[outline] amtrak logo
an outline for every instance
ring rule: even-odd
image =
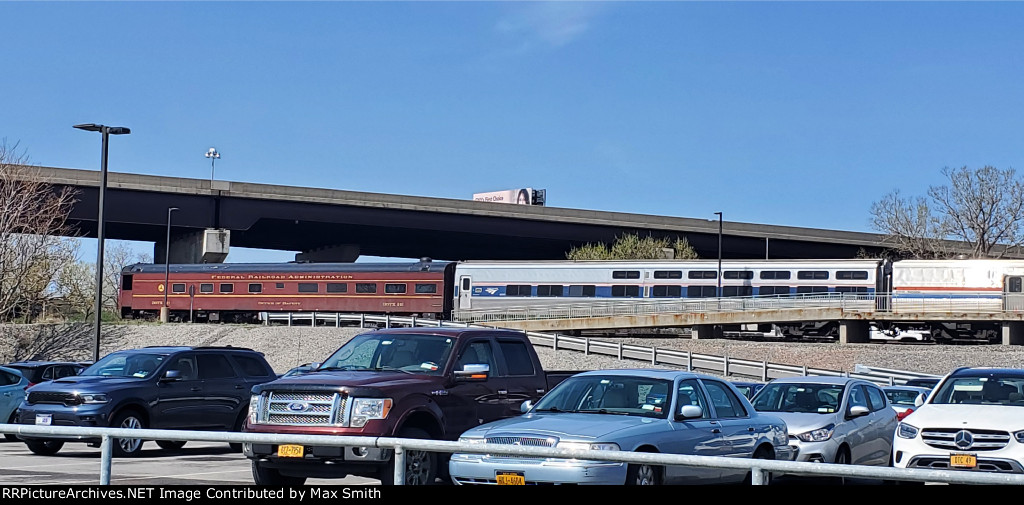
[[[292,402],[287,405],[287,410],[294,412],[304,412],[310,410],[310,405],[305,402]]]
[[[967,449],[971,447],[973,443],[973,437],[971,433],[965,430],[960,430],[954,437],[954,444],[960,449]]]
[[[493,295],[497,293],[498,292],[498,288],[488,288],[484,290],[490,295]]]

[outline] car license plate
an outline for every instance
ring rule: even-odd
[[[950,466],[954,468],[973,468],[977,466],[976,455],[972,454],[950,454]]]
[[[300,445],[280,445],[278,448],[278,457],[285,457],[300,458],[304,456],[304,446]]]
[[[35,425],[44,425],[48,426],[52,424],[52,414],[37,414],[35,418]]]
[[[498,485],[525,485],[525,478],[523,472],[496,472],[496,480]]]

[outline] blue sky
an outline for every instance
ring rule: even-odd
[[[867,231],[870,203],[896,187],[911,195],[943,182],[940,170],[946,166],[1022,166],[1020,114],[1024,107],[1024,38],[1020,36],[1021,2],[173,2],[0,2],[1,137],[19,144],[38,165],[98,170],[99,136],[70,128],[75,123],[92,122],[131,127],[133,134],[111,141],[110,171],[208,179],[211,166],[203,154],[213,145],[223,154],[216,168],[217,179],[464,199],[474,193],[520,187],[546,188],[549,206],[714,219],[718,210],[730,221]],[[235,250],[228,261],[287,261],[294,253]]]

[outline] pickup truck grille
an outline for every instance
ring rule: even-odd
[[[1010,441],[1011,435],[1006,431],[951,428],[927,428],[922,430],[922,439],[928,446],[946,450],[960,450],[985,451],[1003,449]]]
[[[311,426],[312,425],[348,426],[348,421],[346,407],[347,397],[336,393],[306,392],[279,392],[269,391],[262,394],[259,415],[259,422],[266,424]]]

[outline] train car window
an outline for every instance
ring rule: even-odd
[[[248,289],[249,293],[261,293],[262,291],[262,283],[251,283],[248,285]]]
[[[717,271],[711,270],[707,271],[688,271],[688,278],[693,279],[717,279]]]
[[[865,280],[869,278],[869,275],[867,271],[836,271],[836,279],[841,280]]]
[[[631,285],[613,285],[611,291],[612,297],[640,297],[640,291],[639,286]]]
[[[613,271],[612,274],[613,279],[640,279],[640,271]]]
[[[276,289],[284,289],[284,283],[276,283]]]
[[[569,297],[592,297],[596,296],[596,286],[590,285],[569,285]]]
[[[827,293],[829,290],[827,286],[797,286],[797,294],[825,293]]]
[[[123,275],[122,278],[122,290],[132,290],[133,280],[133,275]]]
[[[406,284],[402,283],[403,284],[395,283],[385,283],[385,293],[392,294],[397,294],[406,293],[406,288],[407,288]]]
[[[356,293],[377,293],[377,285],[374,283],[356,283]]]
[[[415,293],[437,293],[437,285],[432,283],[426,284],[419,284],[419,283],[415,285]]]
[[[219,292],[222,293],[233,293],[233,284],[229,283],[223,283],[219,285]]]
[[[183,283],[174,283],[176,284],[172,284],[172,292],[175,293],[184,293],[185,291],[185,284]]]
[[[347,283],[327,283],[326,289],[328,293],[347,293]]]
[[[462,281],[462,288],[460,288],[464,291],[469,292],[471,288],[471,279],[469,278],[463,278]]]
[[[532,286],[528,285],[507,285],[505,296],[517,296],[528,297],[532,295]]]
[[[654,279],[682,279],[682,271],[654,271]]]
[[[1010,277],[1009,282],[1008,291],[1016,293],[1022,292],[1022,279],[1019,277]]]
[[[716,297],[717,287],[715,286],[687,286],[687,298],[699,298]]]
[[[790,286],[762,286],[758,288],[760,296],[773,295],[789,295],[791,290]]]
[[[723,279],[753,279],[753,271],[724,271],[723,274]]]
[[[211,283],[202,283],[200,286],[200,292],[203,293],[213,293],[214,291],[214,285]]]
[[[786,280],[791,279],[791,271],[760,271],[760,279],[774,280]]]
[[[752,286],[723,286],[723,297],[739,297],[752,296]]]
[[[835,292],[842,293],[867,293],[869,289],[865,286],[838,286],[835,288]]]
[[[652,286],[651,297],[659,297],[657,298],[671,297],[678,298],[682,296],[682,286]]]
[[[537,297],[558,297],[563,296],[563,285],[538,285],[537,290]]]
[[[797,271],[797,278],[803,280],[827,280],[829,277],[829,271]]]
[[[318,283],[298,283],[298,292],[303,293],[315,293],[319,292],[319,287]]]

